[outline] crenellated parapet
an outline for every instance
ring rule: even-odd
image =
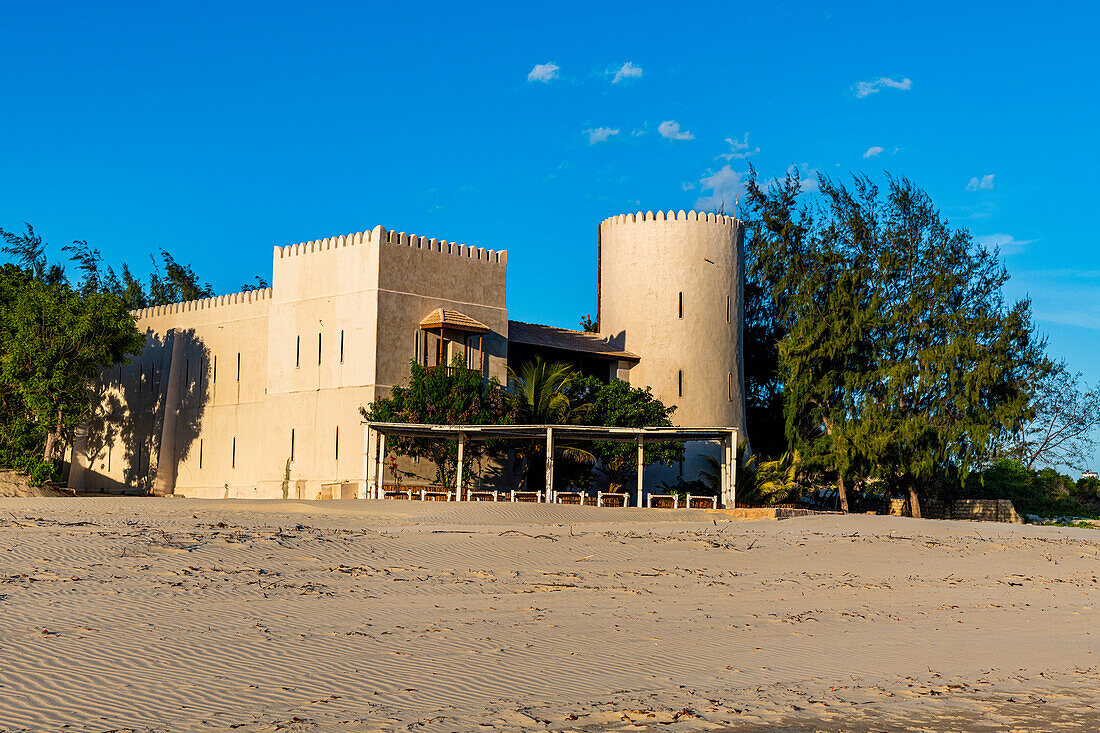
[[[507,264],[507,252],[503,250],[498,251],[402,232],[392,231],[377,225],[373,230],[360,232],[290,245],[275,247],[274,255],[279,259],[317,252],[323,252],[357,246],[374,244],[403,246],[493,264]]]
[[[245,291],[224,295],[183,302],[150,307],[131,311],[131,315],[136,319],[149,318],[188,312],[205,310],[232,305],[243,305],[263,302],[271,299],[272,293],[272,288],[265,288],[251,291]]]
[[[682,210],[675,212],[671,210],[665,212],[659,211],[655,213],[651,211],[622,214],[610,217],[601,222],[601,226],[612,226],[616,224],[629,224],[659,221],[677,221],[700,222],[722,224],[732,227],[741,226],[741,220],[727,215],[715,213],[690,211],[686,212]]]

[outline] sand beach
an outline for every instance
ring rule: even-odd
[[[823,516],[741,523],[718,513],[539,505],[395,502],[261,502],[105,497],[0,499],[0,731],[436,731],[1091,730],[1100,725],[1100,653],[1096,608],[1100,601],[1100,534],[1092,530],[866,516]]]

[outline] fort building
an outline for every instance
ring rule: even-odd
[[[210,498],[347,498],[364,495],[364,433],[359,408],[407,381],[411,359],[433,368],[461,357],[466,367],[506,383],[508,370],[536,356],[570,362],[587,374],[649,387],[666,404],[676,405],[676,425],[743,428],[741,316],[743,251],[741,221],[724,215],[669,211],[618,215],[601,222],[598,237],[598,334],[509,320],[506,299],[507,253],[375,228],[369,231],[273,248],[271,288],[143,309],[132,314],[148,342],[142,354],[100,380],[101,401],[91,420],[76,432],[70,462],[69,487],[85,492],[169,494]],[[690,480],[698,474],[701,448],[692,448],[677,471]],[[647,470],[647,483],[676,475]],[[424,465],[423,482],[434,478],[430,465]]]

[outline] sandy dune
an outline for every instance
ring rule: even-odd
[[[854,516],[737,523],[700,511],[671,512],[509,504],[448,505],[399,502],[260,502],[101,498],[0,500],[0,730],[342,731],[865,730],[1091,730],[1100,726],[1100,656],[1097,621],[1100,533],[1084,530]]]

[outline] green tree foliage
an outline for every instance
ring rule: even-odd
[[[598,333],[598,323],[592,318],[590,314],[587,314],[581,317],[580,324],[581,328],[584,332],[593,333]]]
[[[1045,357],[1033,336],[1028,301],[1005,305],[1000,290],[1008,276],[995,254],[975,245],[967,231],[951,229],[925,193],[906,179],[890,178],[885,195],[866,177],[856,175],[850,187],[822,176],[819,199],[807,201],[796,172],[769,186],[759,185],[754,172],[747,194],[753,229],[750,277],[763,289],[762,307],[777,339],[776,379],[782,390],[784,432],[789,448],[798,451],[806,473],[834,476],[843,492],[845,477],[887,479],[908,490],[915,514],[919,515],[918,492],[949,476],[960,481],[1030,416],[1027,374]]]
[[[209,285],[202,283],[190,266],[181,264],[161,249],[162,272],[156,260],[147,287],[123,264],[119,273],[104,264],[99,251],[83,240],[61,248],[73,262],[79,275],[76,285],[71,285],[61,264],[48,262],[47,245],[29,223],[23,233],[0,229],[1,251],[14,263],[2,267],[0,278],[0,463],[29,471],[36,480],[43,481],[54,475],[62,447],[70,439],[73,427],[87,418],[93,402],[99,402],[92,390],[101,371],[125,363],[144,347],[144,339],[138,332],[129,310],[213,295]]]
[[[591,405],[583,399],[577,399],[569,387],[582,378],[580,373],[570,365],[562,362],[546,362],[536,356],[533,360],[522,364],[518,370],[509,369],[512,399],[515,409],[515,421],[520,424],[553,425],[579,424],[591,410]],[[515,470],[520,484],[532,490],[545,489],[545,444],[540,441],[530,441],[522,444],[516,452],[517,463]],[[596,457],[578,446],[561,444],[555,447],[564,460],[555,469],[555,478],[567,484],[587,483],[586,477],[590,472],[589,467]]]
[[[270,287],[269,282],[264,278],[258,275],[253,277],[253,281],[243,283],[240,288],[241,292],[246,292],[248,291],[265,289]]]
[[[124,362],[141,350],[144,341],[119,296],[100,292],[79,293],[64,283],[40,279],[50,275],[44,268],[22,269],[8,264],[0,270],[0,428],[0,462],[29,471],[39,481],[51,474],[61,446],[70,436],[72,428],[87,417],[95,396],[94,386],[101,369]]]
[[[582,378],[572,366],[562,362],[545,362],[539,357],[520,366],[518,370],[509,370],[512,385],[511,390],[515,400],[517,421],[523,424],[577,424],[591,408],[585,400],[579,400],[569,392],[570,385]]]
[[[456,356],[450,367],[427,367],[412,360],[408,387],[393,387],[390,397],[381,397],[359,411],[367,421],[432,424],[501,424],[511,422],[513,417],[513,403],[497,379],[484,380],[479,371],[465,369],[463,358]],[[439,439],[396,437],[386,445],[398,455],[426,458],[434,463],[436,470],[436,484],[454,489],[457,470],[457,443]],[[482,451],[493,450],[495,446],[472,442],[467,444],[466,454],[472,462],[477,460]]]
[[[179,263],[163,248],[160,252],[164,268],[163,274],[156,259],[150,255],[153,265],[153,269],[149,277],[149,284],[147,292],[148,306],[154,306],[200,299],[213,296],[213,291],[209,283],[203,284],[190,266]]]
[[[1077,481],[1050,468],[1035,470],[1014,459],[1007,458],[998,460],[980,472],[974,472],[967,477],[960,496],[964,498],[993,499],[1010,499],[1018,512],[1049,517],[1062,516],[1085,517],[1100,517],[1100,480],[1093,478],[1083,478]]]
[[[592,377],[584,377],[571,382],[566,389],[572,404],[588,405],[579,424],[636,428],[657,426],[672,427],[671,417],[676,407],[665,405],[653,395],[649,387],[635,387],[622,380],[612,380],[607,385]],[[594,441],[580,446],[596,458],[595,469],[607,477],[611,491],[628,491],[630,482],[637,474],[637,448],[634,444],[604,441]],[[666,441],[659,443],[646,444],[642,450],[645,464],[661,464],[669,467],[684,459],[683,443]]]

